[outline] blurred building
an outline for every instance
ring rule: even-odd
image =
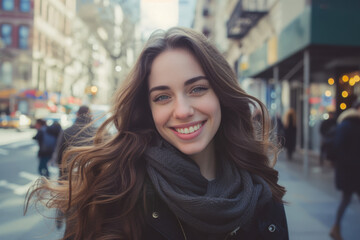
[[[198,0],[197,14],[194,26],[210,38],[221,50],[233,66],[243,87],[250,93],[256,95],[267,105],[273,115],[282,114],[290,107],[295,109],[297,113],[298,131],[298,148],[309,148],[315,151],[319,151],[319,123],[326,117],[328,111],[335,110],[339,113],[349,107],[354,100],[360,95],[360,34],[357,30],[360,26],[360,20],[357,16],[360,9],[360,1],[354,0],[339,1],[335,0],[224,0]]]
[[[196,0],[178,0],[179,17],[178,22],[178,26],[188,27],[189,28],[193,27],[195,14]]]
[[[43,95],[43,99],[37,99],[32,114],[35,118],[43,117],[50,111],[57,111],[61,104],[66,104],[67,100],[62,99],[64,95],[66,96],[67,91],[63,91],[64,86],[68,80],[67,69],[72,60],[72,44],[73,24],[75,17],[76,6],[74,1],[68,0],[55,1],[49,0],[34,0],[34,16],[33,43],[32,85],[36,96]]]
[[[101,61],[97,61],[103,67],[95,69],[94,76],[92,81],[93,85],[98,87],[97,100],[104,99],[108,103],[114,91],[117,87],[125,78],[133,64],[136,56],[140,48],[140,42],[139,24],[140,18],[140,0],[134,0],[123,1],[117,0],[79,0],[77,3],[77,13],[88,29],[92,32],[92,38],[98,42],[98,48],[102,48],[104,55]]]
[[[140,34],[137,27],[140,20],[140,0],[131,0],[125,1],[115,0],[0,0],[0,107],[0,115],[15,115],[19,113],[28,115],[33,118],[45,117],[50,112],[70,112],[72,108],[82,104],[108,104],[119,83],[124,79],[133,63],[140,48]]]
[[[28,109],[26,101],[17,101],[19,91],[31,87],[31,78],[32,44],[31,39],[33,23],[33,1],[27,0],[2,0],[0,3],[0,115],[14,115],[19,108],[24,113],[26,113]]]

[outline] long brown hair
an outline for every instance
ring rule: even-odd
[[[240,88],[234,73],[225,59],[204,36],[190,29],[176,27],[165,31],[158,31],[151,36],[130,73],[124,85],[116,92],[110,118],[99,128],[95,137],[93,146],[70,149],[65,155],[63,161],[68,163],[68,180],[62,181],[60,185],[55,185],[44,179],[40,180],[29,193],[27,197],[27,205],[34,194],[38,200],[45,200],[48,207],[58,208],[65,213],[68,224],[65,238],[69,237],[73,239],[140,239],[142,230],[137,227],[143,223],[142,209],[138,207],[139,200],[144,198],[145,163],[143,153],[157,134],[152,118],[148,100],[148,79],[154,59],[161,53],[168,49],[183,48],[193,53],[202,67],[206,76],[220,101],[222,114],[222,121],[215,137],[216,152],[237,164],[238,167],[260,176],[268,183],[272,191],[274,199],[281,202],[285,192],[284,188],[278,185],[278,172],[271,167],[272,163],[268,156],[269,150],[273,149],[269,137],[269,118],[265,106],[257,99],[247,94]],[[261,134],[256,134],[252,119],[252,105],[261,109],[262,123]],[[117,133],[112,136],[106,134],[108,127],[112,124],[116,127]]]

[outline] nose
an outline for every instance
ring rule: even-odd
[[[186,119],[194,115],[194,109],[191,103],[191,101],[185,98],[181,97],[182,98],[177,98],[176,102],[175,102],[173,114],[174,118],[181,119]]]

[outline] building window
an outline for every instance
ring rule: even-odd
[[[1,27],[1,31],[0,33],[2,41],[5,45],[6,46],[10,46],[12,43],[12,26],[9,24],[2,24]]]
[[[29,28],[30,27],[26,26],[23,25],[19,27],[19,33],[18,31],[19,39],[19,48],[22,49],[28,49],[29,41]]]
[[[20,11],[25,12],[30,12],[30,0],[20,0]]]
[[[14,9],[14,0],[2,0],[2,6],[1,6],[4,11],[13,11]]]

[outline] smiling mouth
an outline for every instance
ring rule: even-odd
[[[205,122],[206,121],[199,123],[189,127],[181,128],[173,128],[175,131],[181,134],[190,134],[195,132],[201,128]]]

